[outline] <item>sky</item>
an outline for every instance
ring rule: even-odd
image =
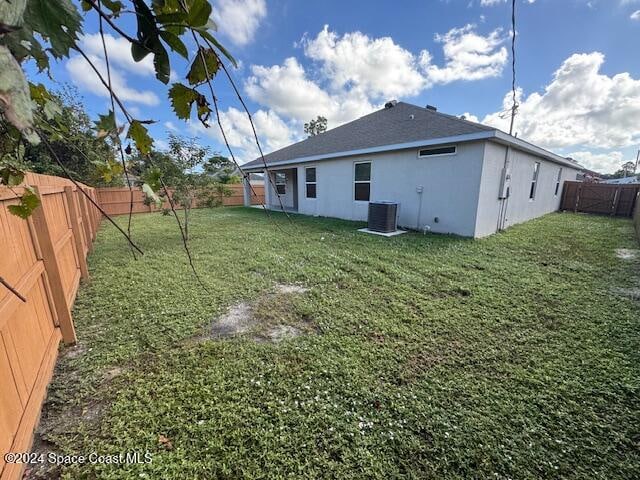
[[[305,138],[303,124],[319,115],[326,116],[330,129],[371,112],[393,99],[420,105],[432,104],[444,112],[508,130],[508,121],[503,112],[510,108],[511,70],[511,2],[506,0],[452,0],[390,1],[212,0],[218,30],[215,34],[240,63],[231,73],[251,112],[265,154]],[[585,167],[604,173],[616,171],[624,161],[635,160],[640,143],[640,0],[517,0],[516,80],[519,104],[514,131],[520,137],[554,152],[577,160]],[[217,123],[206,129],[195,118],[187,123],[175,117],[167,97],[168,87],[155,79],[150,55],[138,64],[131,59],[129,44],[106,26],[107,44],[115,89],[135,118],[155,121],[150,127],[157,148],[164,149],[169,132],[198,137],[201,143],[228,157]],[[82,57],[75,55],[53,64],[50,79],[29,67],[31,76],[55,89],[66,83],[75,84],[92,118],[109,111],[108,93]],[[248,119],[227,80],[220,74],[213,82],[222,110],[222,123],[237,160],[242,163],[255,159],[257,151]],[[104,64],[96,12],[87,12],[81,46],[100,67]],[[189,63],[171,51],[172,81],[186,82]],[[134,20],[125,16],[119,20],[129,33],[134,33]],[[194,44],[188,44],[192,56],[195,52]]]

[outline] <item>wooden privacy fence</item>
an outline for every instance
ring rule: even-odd
[[[631,217],[633,214],[637,196],[640,191],[640,184],[617,185],[613,184],[566,181],[564,185],[562,200],[560,209],[578,212],[601,214],[616,216]]]
[[[19,479],[22,471],[21,464],[5,464],[4,454],[8,452],[28,452],[41,407],[57,356],[58,345],[61,338],[67,343],[74,343],[76,338],[71,313],[80,280],[88,276],[86,257],[92,246],[100,220],[100,213],[70,180],[44,175],[28,174],[25,181],[36,189],[42,203],[27,221],[9,213],[7,206],[18,203],[16,196],[24,190],[19,187],[11,189],[0,187],[0,275],[25,298],[25,303],[0,284],[0,480]],[[82,186],[92,199],[97,200],[95,189]]]
[[[130,209],[131,191],[127,188],[120,187],[112,188],[97,188],[97,194],[98,202],[103,210],[109,215],[115,215],[128,214]],[[133,213],[153,212],[160,210],[153,204],[145,205],[143,191],[138,187],[133,188]],[[223,196],[223,205],[228,206],[236,206],[244,204],[243,184],[230,184],[226,186],[232,191],[230,196]],[[257,204],[264,203],[264,186],[261,184],[252,184],[253,189],[251,197],[251,204]],[[169,203],[165,201],[162,208],[169,208]]]
[[[638,241],[640,244],[640,192],[638,192],[636,198],[635,211],[634,209],[633,221]]]

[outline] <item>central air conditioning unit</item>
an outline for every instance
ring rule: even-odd
[[[388,233],[395,232],[397,229],[397,219],[398,203],[386,201],[379,201],[377,202],[370,202],[368,212],[368,229],[373,232]]]

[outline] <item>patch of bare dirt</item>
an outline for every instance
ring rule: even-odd
[[[286,294],[302,294],[308,291],[308,288],[301,285],[295,284],[276,284],[276,289],[275,287],[277,293]]]
[[[632,260],[636,259],[639,255],[640,251],[636,249],[631,249],[621,248],[615,250],[616,256],[621,259],[626,260]]]
[[[248,303],[242,302],[231,307],[225,314],[214,321],[211,327],[211,338],[221,338],[230,337],[247,332],[255,323],[251,307]]]
[[[72,359],[77,358],[83,355],[86,351],[86,347],[81,343],[77,343],[71,347],[67,347],[61,351],[60,358],[67,358]]]
[[[309,319],[307,315],[299,311],[293,301],[295,297],[309,291],[306,287],[296,284],[277,284],[273,292],[262,295],[252,303],[241,302],[230,307],[226,313],[217,318],[212,322],[209,334],[199,339],[221,339],[250,334],[252,339],[259,342],[267,341],[276,343],[297,337],[309,330]]]
[[[612,288],[612,292],[618,295],[624,296],[636,301],[640,301],[640,287],[633,288]]]

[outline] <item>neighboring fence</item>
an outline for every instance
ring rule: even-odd
[[[26,221],[9,213],[7,206],[18,203],[16,196],[22,194],[22,188],[0,188],[0,276],[26,299],[25,303],[0,284],[0,480],[13,480],[21,477],[22,464],[5,464],[4,457],[5,452],[28,452],[49,381],[56,361],[59,342],[61,338],[67,343],[75,343],[75,334],[71,312],[80,280],[88,276],[86,257],[92,246],[100,220],[100,213],[69,180],[56,177],[28,173],[26,183],[35,187],[42,203]],[[95,201],[97,197],[93,188],[84,189]]]
[[[115,188],[97,188],[98,201],[102,209],[109,215],[115,215],[128,214],[130,209],[131,192],[128,188],[119,187]],[[140,188],[137,187],[133,189],[133,213],[153,212],[160,210],[154,205],[145,205],[144,200],[144,195]],[[231,184],[226,186],[233,192],[230,196],[223,197],[223,203],[225,206],[244,205],[243,184]],[[264,202],[264,186],[261,184],[252,184],[253,189],[251,201],[252,204],[260,204]],[[168,202],[165,201],[163,208],[169,208]]]
[[[636,198],[635,211],[634,209],[633,221],[638,241],[640,244],[640,192],[638,192]]]
[[[616,185],[610,184],[567,181],[564,185],[562,200],[560,210],[568,210],[579,212],[602,214],[616,216],[631,217],[633,213],[636,202],[636,198],[640,189],[640,184]]]

